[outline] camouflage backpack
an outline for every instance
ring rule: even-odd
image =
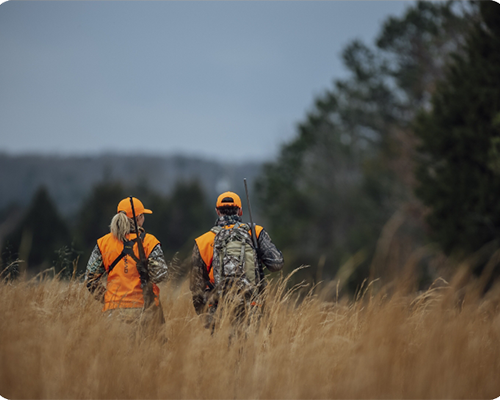
[[[225,288],[228,282],[232,283],[237,282],[239,288],[252,290],[259,281],[256,281],[257,261],[257,255],[252,243],[252,239],[249,232],[250,228],[247,224],[237,223],[231,228],[215,227],[210,230],[215,233],[214,244],[214,253],[212,265],[215,286],[221,291]]]

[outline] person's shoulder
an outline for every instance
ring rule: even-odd
[[[254,223],[256,237],[259,238],[260,235],[263,230],[264,232],[264,228],[262,226],[255,224]],[[249,222],[244,224],[244,225],[248,227],[250,235],[251,233],[252,235],[252,227],[251,229],[252,224]]]
[[[215,236],[215,232],[214,232],[211,230],[208,231],[201,235],[196,238],[195,241],[198,242],[211,239],[212,238]]]
[[[105,249],[106,247],[115,245],[114,244],[114,240],[115,242],[116,240],[112,234],[113,233],[109,233],[101,237],[97,240],[97,246],[101,252],[102,253]]]
[[[261,232],[265,230],[263,226],[259,225],[256,224],[255,227],[256,232],[257,236],[259,236]]]
[[[113,234],[111,232],[101,237],[97,240],[98,244],[100,242],[106,241],[112,238],[113,238]]]
[[[149,233],[145,233],[144,241],[145,240],[156,241],[160,242],[159,241],[154,235]]]
[[[147,233],[146,232],[143,241],[143,243],[151,249],[159,245],[161,246],[161,243],[157,237],[152,234]]]

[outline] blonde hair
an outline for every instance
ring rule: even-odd
[[[133,222],[133,220],[127,217],[126,212],[120,211],[112,218],[110,226],[110,231],[118,240],[123,241],[128,233],[130,233]]]

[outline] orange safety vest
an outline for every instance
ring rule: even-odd
[[[119,258],[124,248],[124,243],[116,238],[113,234],[109,233],[98,240],[97,243],[102,256],[103,264],[108,274],[106,291],[104,299],[104,303],[103,311],[118,308],[139,308],[143,307],[144,303],[143,291],[141,287],[140,275],[137,269],[136,262],[131,256],[126,255],[120,259]],[[160,243],[155,236],[146,233],[143,240],[143,245],[146,258],[148,258],[154,247]],[[155,304],[159,307],[159,288],[153,283],[153,290],[155,297]],[[136,233],[131,233],[126,236],[126,240],[130,241],[136,239]],[[134,243],[133,251],[137,260],[139,256],[137,243]]]
[[[216,233],[209,231],[195,239],[197,245],[202,259],[205,262],[210,281],[213,285],[214,279],[212,266],[213,256],[213,252],[214,240]],[[262,226],[256,225],[255,228],[257,239],[258,239],[263,228]],[[223,226],[226,229],[231,229],[234,225]],[[249,233],[252,234],[250,229]]]

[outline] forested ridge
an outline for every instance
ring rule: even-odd
[[[251,182],[259,171],[260,163],[256,162],[231,163],[191,156],[153,156],[149,155],[109,154],[81,156],[41,155],[34,154],[24,155],[14,155],[0,152],[0,210],[10,205],[19,204],[23,206],[27,205],[33,195],[40,186],[45,186],[50,193],[62,213],[68,215],[75,212],[95,184],[105,181],[110,182],[120,181],[133,185],[139,182],[162,194],[167,194],[172,191],[177,181],[198,180],[208,195],[213,196],[220,190],[224,190],[237,184],[241,184],[240,177],[247,177]]]

